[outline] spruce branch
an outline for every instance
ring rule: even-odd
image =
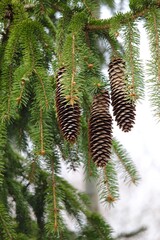
[[[68,7],[65,3],[61,2],[56,3],[50,2],[50,7],[56,11],[60,12],[65,14],[72,13],[72,12],[69,6]],[[24,9],[27,11],[31,11],[36,9],[37,8],[36,4],[34,3],[29,3],[24,5]],[[39,4],[38,8],[39,7],[41,11],[45,9],[44,8],[43,6]],[[77,10],[78,10],[78,8],[74,9]]]
[[[145,27],[149,37],[150,50],[151,54],[151,59],[148,63],[147,67],[147,71],[149,78],[147,82],[148,84],[151,103],[155,116],[159,121],[160,113],[160,100],[159,96],[160,92],[160,46],[159,42],[160,36],[160,24],[159,17],[160,17],[158,9],[152,9],[148,15],[146,15],[146,20]]]
[[[52,88],[50,79],[47,72],[45,71],[47,70],[42,67],[37,67],[33,70],[35,74],[34,77],[35,75],[35,79],[36,77],[34,84],[33,82],[34,87],[35,95],[36,93],[36,98],[38,105],[42,107],[43,110],[48,111],[49,109],[49,107],[52,101]],[[39,86],[40,84],[41,88]]]
[[[128,183],[132,182],[133,184],[137,184],[139,182],[140,178],[135,166],[127,151],[126,151],[122,145],[118,140],[114,138],[112,143],[113,151],[115,154],[117,158],[118,162],[116,162],[117,167],[120,172],[122,173],[122,177],[125,179],[123,180],[128,182]]]
[[[100,200],[104,203],[112,204],[119,199],[119,194],[118,183],[117,174],[115,170],[115,165],[113,162],[109,161],[108,161],[107,165],[101,170],[100,171],[97,187],[99,192]]]
[[[40,153],[41,155],[45,155],[44,143],[43,128],[43,112],[41,106],[40,109],[40,119],[39,120],[40,124],[39,122],[40,126]]]
[[[159,28],[157,20],[157,16],[153,13],[154,26],[155,34],[155,40],[156,52],[155,52],[157,56],[156,55],[158,67],[158,82],[160,82],[160,51],[159,36],[159,32],[158,28]]]
[[[111,192],[110,189],[108,178],[107,174],[106,173],[105,168],[104,171],[104,184],[106,185],[107,197],[106,195],[107,199],[107,202],[111,203],[115,201],[114,197],[113,197]]]
[[[56,196],[56,182],[54,170],[54,163],[52,160],[51,164],[52,170],[52,185],[53,201],[54,217],[55,221],[54,222],[54,231],[57,232],[58,230],[58,219],[57,221],[58,215],[58,210]]]
[[[20,93],[17,99],[16,100],[18,105],[20,105],[22,98],[25,87],[25,81],[22,81],[21,86],[22,84],[21,88]]]
[[[86,1],[87,0],[84,0],[82,1],[88,12],[92,17],[93,18],[95,18],[92,12],[92,11],[88,5]]]
[[[75,102],[74,95],[74,85],[76,84],[75,79],[76,70],[75,63],[75,36],[73,32],[72,37],[72,71],[71,84],[70,88],[71,88],[70,98],[69,101],[72,106],[73,106]]]
[[[16,235],[15,230],[13,225],[13,221],[12,221],[10,216],[8,214],[5,208],[5,207],[1,201],[0,204],[0,229],[1,237],[5,240],[16,240]]]
[[[129,47],[130,57],[131,73],[131,85],[133,89],[133,92],[131,93],[133,97],[136,97],[135,90],[134,92],[135,80],[135,76],[134,72],[135,73],[134,69],[133,54],[133,50],[132,39],[131,39],[133,35],[133,31],[132,30],[130,22],[128,25],[129,31]]]
[[[0,158],[0,187],[2,186],[4,178],[5,166],[5,161],[4,159],[6,146],[7,144],[7,129],[6,122],[3,120],[1,120],[0,125],[0,153],[1,151]]]
[[[140,53],[139,49],[140,41],[140,35],[137,26],[137,24],[133,22],[128,22],[124,28],[122,30],[124,42],[124,48],[126,64],[126,78],[127,89],[128,95],[133,102],[137,101],[139,99],[143,99],[144,95],[144,88],[143,73],[142,69],[143,69],[140,59]]]
[[[29,183],[34,183],[36,179],[36,173],[38,166],[38,159],[37,158],[39,157],[36,156],[34,157],[33,158],[31,162],[28,167],[28,172],[27,173],[28,177],[27,177],[29,181]]]
[[[109,162],[110,163],[106,166],[107,167],[103,169],[104,179],[104,183],[106,187],[107,197],[106,195],[106,200],[109,204],[112,203],[113,203],[118,200],[118,185],[114,168],[114,166]],[[110,182],[113,181],[112,183]],[[114,175],[115,173],[115,177]]]
[[[126,25],[128,22],[132,21],[132,22],[139,18],[145,18],[146,14],[150,12],[151,9],[155,7],[155,8],[159,9],[160,7],[160,3],[158,0],[157,2],[153,2],[151,5],[147,6],[145,6],[144,4],[143,9],[137,10],[134,12],[131,11],[123,14],[121,13],[117,13],[119,14],[115,15],[109,19],[103,20],[96,20],[91,19],[89,24],[87,25],[86,25],[85,29],[89,31],[93,31],[104,30],[110,29],[112,28],[112,24],[116,22],[119,26],[119,28],[122,26]]]
[[[113,240],[113,238],[111,236],[112,230],[109,225],[105,222],[103,218],[96,213],[92,213],[88,212],[87,214],[86,212],[87,218],[87,224],[85,225],[84,226],[81,233],[79,235],[78,240],[90,240],[94,239],[103,240]]]

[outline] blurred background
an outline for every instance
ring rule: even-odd
[[[137,108],[136,123],[133,129],[130,133],[124,133],[120,131],[116,125],[114,125],[114,130],[113,134],[122,143],[129,153],[134,162],[141,177],[138,186],[130,185],[126,185],[120,178],[120,200],[116,202],[114,206],[109,208],[99,203],[95,190],[89,185],[86,186],[84,178],[83,169],[80,169],[76,172],[68,172],[64,164],[63,169],[63,173],[66,179],[82,192],[87,190],[92,197],[93,201],[93,208],[101,213],[103,216],[112,227],[114,231],[113,235],[116,239],[127,240],[125,239],[136,240],[160,240],[160,159],[159,153],[160,149],[160,125],[153,116],[153,113],[148,100],[148,89],[146,89],[145,99],[140,103],[138,103]],[[144,66],[144,70],[145,79],[147,82],[146,66],[148,59],[149,61],[150,56],[146,34],[142,23],[138,25],[141,33],[140,55]],[[121,11],[125,12],[128,11],[128,1],[124,0],[122,9],[120,1],[116,1],[116,11]],[[101,18],[107,18],[113,14],[103,7],[101,9]],[[107,67],[103,69],[105,75],[107,73]]]

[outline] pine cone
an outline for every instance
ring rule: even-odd
[[[70,104],[62,94],[62,89],[63,87],[61,83],[61,78],[62,78],[65,71],[66,71],[65,67],[61,67],[57,75],[56,90],[56,103],[57,115],[59,126],[63,135],[66,140],[72,143],[74,143],[76,140],[79,132],[80,124],[80,108],[78,102],[73,104],[73,106],[71,105]]]
[[[95,95],[93,101],[91,109],[90,117],[89,122],[89,148],[92,159],[98,167],[104,167],[109,159],[110,159],[111,152],[112,136],[112,118],[109,112],[109,108],[110,102],[109,94],[107,90],[105,90],[99,94]]]
[[[113,114],[115,117],[116,122],[117,120],[117,125],[125,132],[126,132],[130,131],[133,126],[135,119],[135,104],[128,97],[126,90],[125,77],[126,79],[125,70],[125,61],[120,58],[116,59],[114,59],[109,65],[109,75],[111,87],[111,97],[113,109]]]

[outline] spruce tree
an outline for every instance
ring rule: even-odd
[[[160,117],[160,25],[160,0],[129,0],[130,11],[126,13],[115,13],[115,0],[100,0],[96,1],[86,0],[54,0],[1,0],[0,5],[0,236],[0,240],[69,239],[112,239],[110,227],[101,216],[89,210],[89,199],[66,181],[61,174],[61,164],[63,160],[70,169],[75,170],[83,164],[87,179],[91,177],[95,179],[100,198],[105,203],[114,203],[119,197],[117,175],[123,173],[124,179],[136,184],[139,177],[131,158],[120,142],[112,134],[113,120],[117,121],[117,125],[125,132],[131,131],[136,121],[136,105],[144,96],[144,89],[145,85],[149,86],[151,103],[156,117]],[[143,77],[143,69],[139,54],[139,45],[140,33],[138,27],[140,20],[148,35],[151,53],[151,59],[148,65],[148,77],[145,83]],[[107,6],[113,13],[112,18],[100,19],[95,12],[103,5]],[[75,219],[78,226],[77,231],[71,231],[64,219],[64,211]],[[108,76],[102,75],[102,65],[108,70]],[[113,107],[113,115],[110,110],[110,101]],[[108,59],[105,58],[105,51],[108,55]],[[103,43],[104,49],[99,45]]]

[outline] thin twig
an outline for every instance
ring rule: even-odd
[[[51,164],[52,172],[52,187],[53,197],[53,201],[54,217],[54,228],[55,232],[57,231],[58,233],[58,219],[57,221],[58,217],[58,210],[57,206],[56,193],[56,182],[54,172],[54,164],[53,160]]]
[[[41,77],[38,73],[36,69],[34,67],[34,71],[38,77],[38,78],[40,81],[43,91],[46,105],[46,108],[48,108],[48,104],[49,106],[48,101],[47,97],[46,92],[43,81]]]
[[[71,86],[70,101],[71,105],[75,104],[74,103],[74,92],[75,78],[76,71],[75,64],[75,36],[73,33],[72,38],[72,71]]]
[[[135,90],[135,74],[134,65],[133,54],[134,56],[133,51],[133,47],[131,41],[132,43],[132,39],[133,33],[132,28],[130,24],[130,23],[128,24],[129,30],[129,52],[131,67],[132,84],[132,91],[133,89],[132,93],[129,94],[133,97],[136,97]]]
[[[155,14],[153,13],[154,26],[155,34],[155,38],[156,42],[155,43],[156,49],[155,53],[157,56],[158,70],[158,80],[160,83],[160,54],[159,39],[158,28]]]
[[[40,109],[40,145],[41,147],[40,154],[43,155],[45,154],[44,146],[44,142],[43,127],[43,114],[41,106]]]
[[[110,187],[108,181],[108,177],[106,171],[106,165],[103,169],[104,185],[105,183],[106,188],[107,192],[106,190],[107,194],[107,200],[110,204],[111,203],[115,201],[115,199],[110,191]]]

